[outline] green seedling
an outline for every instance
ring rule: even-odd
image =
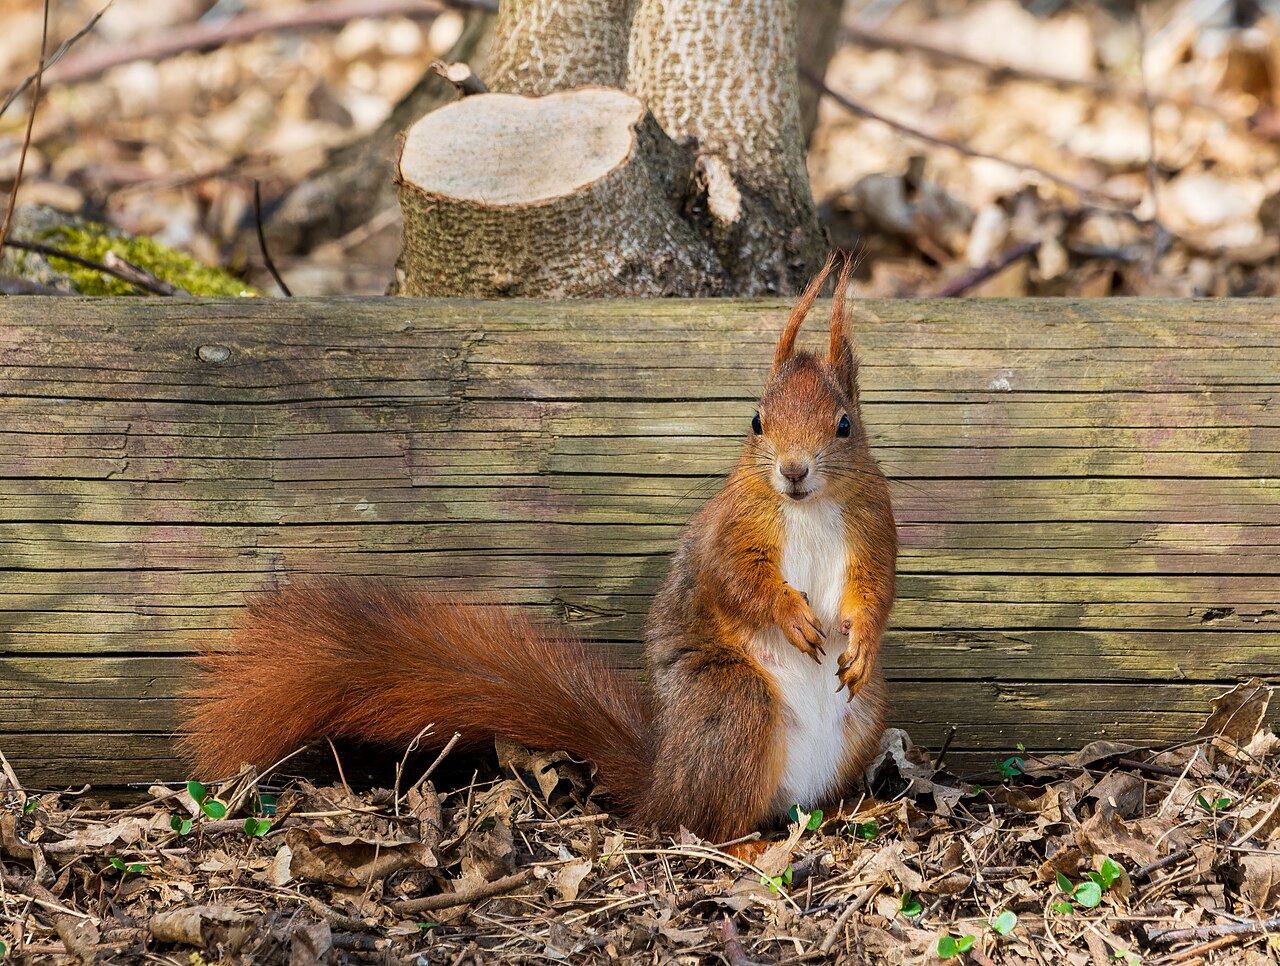
[[[789,864],[780,876],[761,876],[761,883],[769,887],[770,891],[778,892],[784,885],[789,887],[793,879],[793,872],[792,868]]]
[[[1059,871],[1057,875],[1057,883],[1060,890],[1067,896],[1070,901],[1066,903],[1060,903],[1054,906],[1055,910],[1062,912],[1061,905],[1067,905],[1066,912],[1070,912],[1072,902],[1084,908],[1094,908],[1100,903],[1102,894],[1102,886],[1091,878],[1073,885],[1068,877]]]
[[[1118,962],[1122,962],[1128,966],[1140,966],[1143,961],[1140,955],[1129,950],[1118,950],[1112,954],[1110,958],[1114,961]]]
[[[33,797],[27,799],[22,806],[22,814],[24,815],[28,814],[39,807],[40,803],[39,799]]]
[[[1109,890],[1123,874],[1123,870],[1120,865],[1109,858],[1105,858],[1097,871],[1088,872],[1088,878],[1098,885],[1103,890]]]
[[[809,831],[817,830],[821,825],[823,818],[823,813],[821,809],[815,809],[807,814],[807,818],[804,824],[804,828]],[[798,805],[792,806],[789,812],[790,821],[799,824],[801,815],[804,814]]]
[[[218,820],[226,817],[227,811],[226,805],[217,799],[209,796],[208,791],[204,785],[197,781],[192,780],[187,783],[187,792],[200,808],[203,813],[211,819]]]
[[[252,838],[262,838],[270,829],[272,824],[270,820],[264,818],[246,817],[244,824],[244,830],[246,834]]]
[[[1224,797],[1217,798],[1211,802],[1202,794],[1197,794],[1197,803],[1206,812],[1214,812],[1228,808],[1231,804],[1231,799]]]
[[[126,863],[118,857],[112,857],[110,860],[110,867],[122,872],[125,875],[143,873],[147,867],[147,863]]]
[[[906,918],[910,919],[919,916],[923,913],[923,908],[919,901],[914,899],[911,891],[904,891],[899,907],[899,913]]]
[[[185,818],[176,814],[170,816],[170,826],[172,830],[183,836],[189,835],[193,829],[194,823],[192,819],[188,817]]]
[[[937,945],[937,953],[941,959],[949,959],[968,951],[975,945],[976,936],[969,934],[961,937],[944,936],[939,939]]]
[[[997,763],[997,770],[1003,782],[1017,777],[1025,772],[1025,760],[1019,756],[1014,756]]]
[[[1006,910],[989,922],[990,929],[1001,936],[1008,936],[1018,924],[1018,916],[1012,910]]]
[[[872,841],[878,836],[880,829],[877,821],[873,819],[869,821],[861,823],[850,823],[848,827],[849,834],[867,841]]]

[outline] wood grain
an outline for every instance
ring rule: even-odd
[[[183,778],[170,748],[190,649],[225,637],[247,595],[291,574],[369,574],[533,608],[610,647],[621,663],[634,665],[644,612],[680,529],[736,459],[786,306],[782,301],[483,303],[399,300],[184,301],[0,299],[0,746],[27,782],[46,786]],[[866,422],[894,487],[902,541],[900,595],[884,657],[897,719],[927,745],[957,724],[956,760],[982,760],[1020,742],[1033,749],[1065,749],[1101,736],[1140,743],[1181,739],[1195,730],[1212,696],[1242,676],[1280,677],[1280,327],[1270,301],[909,301],[860,303],[857,314]]]

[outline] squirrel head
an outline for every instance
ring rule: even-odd
[[[848,327],[845,297],[854,262],[846,256],[836,284],[830,323],[830,342],[826,355],[795,350],[796,336],[837,258],[833,254],[800,297],[777,344],[772,368],[752,423],[744,457],[757,483],[764,483],[782,499],[799,503],[857,485],[871,459],[859,411],[858,366]]]

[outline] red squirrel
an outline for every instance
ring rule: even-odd
[[[299,583],[257,599],[226,650],[205,649],[199,658],[204,671],[190,698],[185,745],[200,774],[230,773],[246,762],[262,767],[322,734],[404,746],[430,724],[437,739],[460,731],[464,746],[479,747],[500,736],[543,750],[561,750],[595,763],[602,789],[629,820],[724,842],[771,823],[797,804],[806,810],[849,793],[880,744],[887,694],[877,655],[894,597],[897,539],[887,482],[870,454],[859,408],[858,371],[844,304],[851,262],[839,273],[826,355],[796,350],[796,336],[834,262],[830,259],[798,301],[777,344],[773,364],[740,459],[724,487],[688,524],[646,622],[647,687],[609,666],[595,648],[558,635],[507,609],[458,605],[429,595],[365,582]]]

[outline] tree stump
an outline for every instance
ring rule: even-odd
[[[677,206],[692,162],[656,125],[639,99],[618,89],[590,86],[538,97],[499,93],[474,95],[430,113],[410,128],[398,157],[397,176],[405,225],[400,294],[477,297],[533,295],[555,297],[715,294],[719,288],[719,266],[710,248],[681,217]]]

